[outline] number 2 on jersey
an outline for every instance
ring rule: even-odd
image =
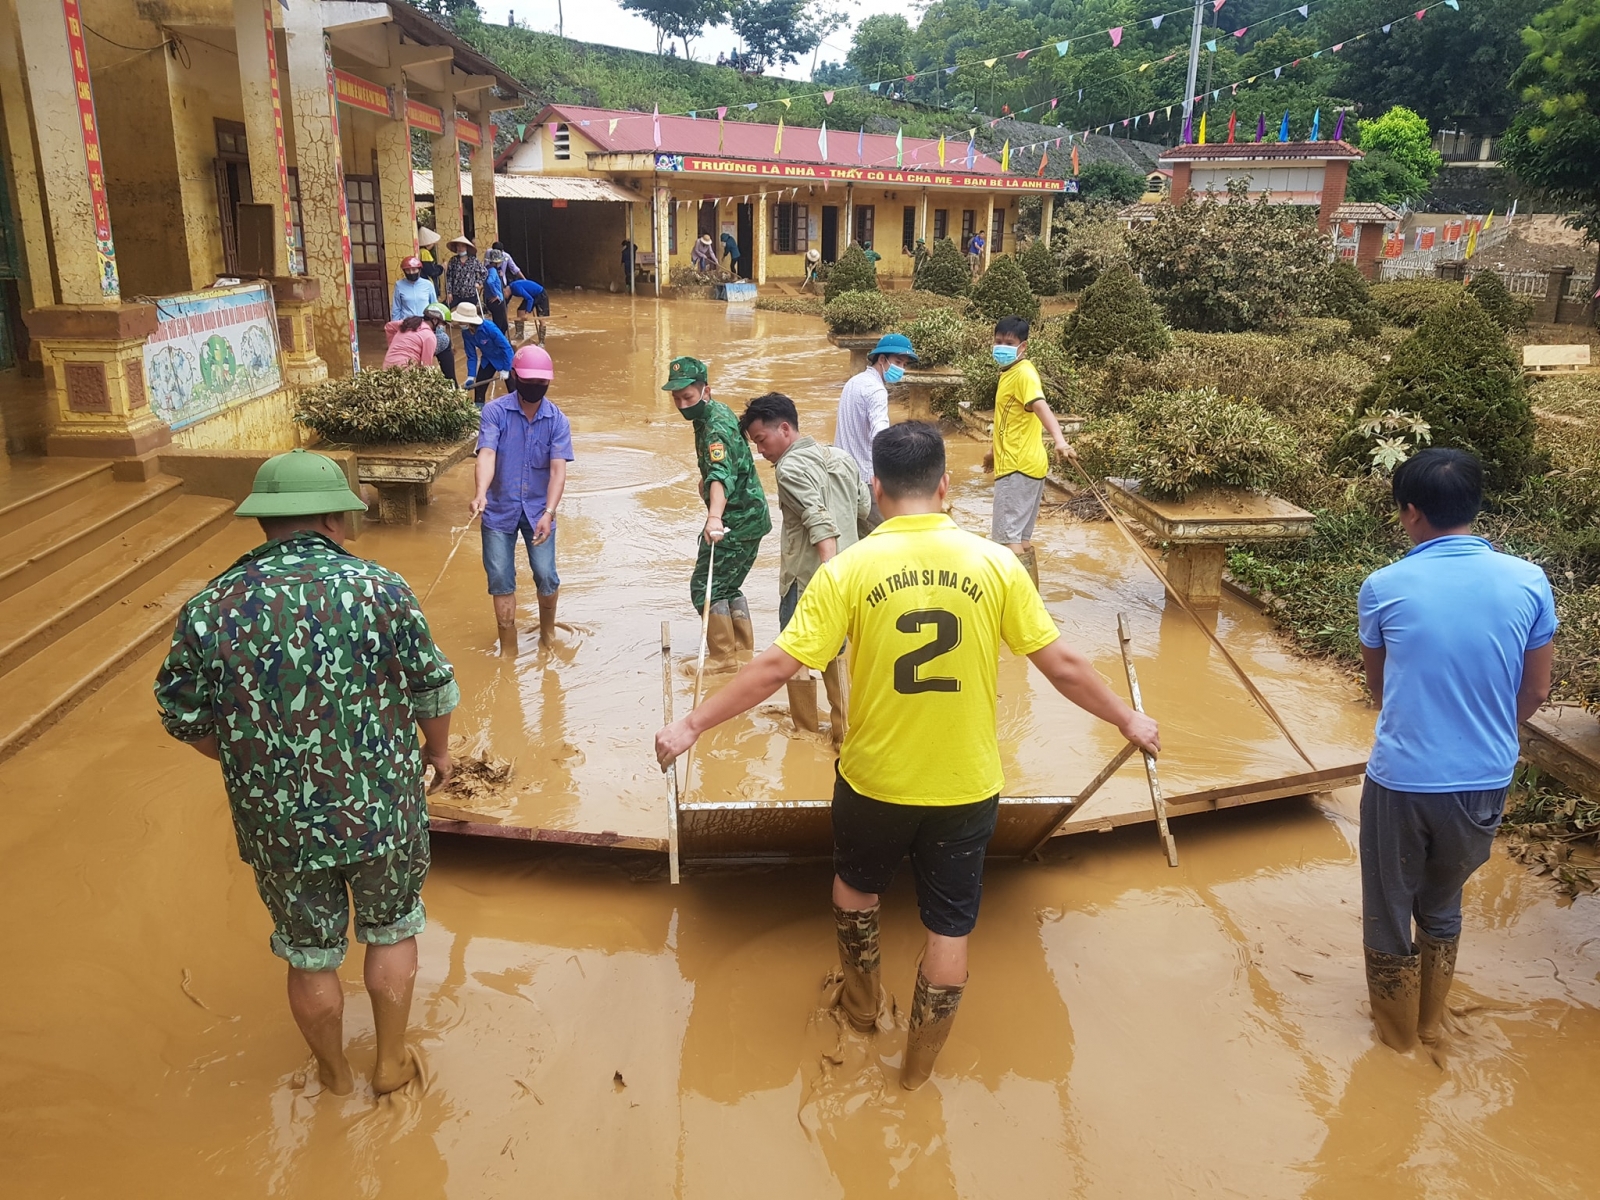
[[[924,609],[904,613],[896,620],[896,628],[902,633],[917,634],[930,625],[934,627],[934,638],[898,657],[894,664],[894,689],[901,694],[916,694],[930,692],[960,692],[960,681],[952,677],[919,677],[920,668],[957,647],[961,643],[962,632],[960,618],[953,613],[940,609]]]

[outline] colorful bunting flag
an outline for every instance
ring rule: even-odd
[[[1059,56],[1066,56],[1070,47],[1070,40],[1063,40],[1056,43],[1055,47]]]
[[[1319,136],[1320,130],[1320,107],[1315,110],[1308,141],[1314,142],[1320,140]]]
[[[819,154],[821,160],[825,162],[828,157],[827,130],[825,121],[823,121],[820,127],[818,140]]]
[[[1074,177],[1078,177],[1080,168],[1079,149],[1074,145],[1071,150],[1071,155],[1072,173]]]
[[[1263,142],[1265,137],[1266,129],[1264,112],[1258,116],[1258,122],[1255,140],[1258,143]]]
[[[652,117],[653,119],[653,143],[655,148],[659,149],[661,145],[661,138],[659,118],[659,107],[657,104],[653,109]]]
[[[1193,123],[1192,113],[1185,117],[1180,140],[1182,144],[1193,144]]]
[[[1151,24],[1153,29],[1159,29],[1165,14],[1161,14],[1151,18]]]
[[[1003,145],[1001,161],[1001,172],[1009,172],[1010,168],[1010,149],[1008,138]]]
[[[830,105],[833,103],[835,92],[831,90],[827,90],[822,93],[826,104],[824,105]]]
[[[612,118],[609,121],[608,135],[614,135],[618,124],[618,118]]]
[[[1108,31],[1110,36],[1111,42],[1114,47],[1119,47],[1123,32],[1123,26],[1113,27]]]
[[[1246,33],[1248,26],[1246,27],[1241,27],[1233,32],[1232,36],[1236,38],[1242,38],[1245,33]]]
[[[1309,5],[1302,5],[1297,10],[1302,17],[1309,17]]]
[[[1281,124],[1278,139],[1279,143],[1285,143],[1289,141],[1289,130],[1290,114],[1286,108]]]
[[[1383,34],[1389,34],[1392,28],[1392,24],[1385,24],[1381,27]]]
[[[776,131],[773,151],[774,157],[781,153],[784,127],[784,119],[781,114]]]
[[[1338,141],[1342,140],[1343,135],[1346,110],[1340,109],[1338,113],[1335,130],[1333,136],[1333,140]]]
[[[1207,114],[1202,112],[1197,135],[1196,144],[1201,145],[1206,145],[1207,129]]]
[[[1206,49],[1210,52],[1216,52],[1217,46],[1217,39],[1209,39],[1204,42]]]
[[[1228,132],[1227,143],[1232,145],[1235,141],[1236,111],[1230,113],[1228,125]]]
[[[864,153],[864,126],[862,126],[858,133],[858,146],[857,148],[858,162],[862,161]]]
[[[1459,11],[1459,0],[1444,0],[1445,4],[1454,10]]]
[[[780,101],[784,106],[787,111],[791,106],[791,99],[786,97],[780,97]]]
[[[1029,50],[1024,50],[1016,53],[1015,57],[1018,61],[1025,59],[1030,52]]]
[[[1048,150],[1042,151],[1040,164],[1036,175],[1041,178],[1044,176],[1048,160]]]
[[[1219,12],[1226,0],[1213,0],[1214,12]]]
[[[992,69],[997,62],[997,58],[992,58],[984,60],[984,65],[988,68]]]
[[[966,165],[968,172],[974,170],[976,162],[976,155],[974,135],[975,135],[975,128],[969,131],[969,141],[967,149],[966,161]]]
[[[896,168],[903,168],[904,164],[903,141],[903,127],[899,127],[897,131],[895,142],[896,148]]]

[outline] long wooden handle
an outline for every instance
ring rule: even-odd
[[[709,541],[708,568],[702,618],[702,626],[697,660],[693,704],[691,711],[699,706],[702,693],[703,672],[708,643],[709,615],[712,602],[712,587],[714,575],[714,560],[716,541]],[[688,795],[693,763],[693,747],[686,753],[683,795]]]
[[[1166,857],[1171,867],[1178,866],[1177,848],[1169,829],[1166,809],[1160,786],[1156,761],[1153,755],[1145,751],[1143,757],[1153,810]],[[1126,614],[1118,613],[1119,641],[1131,698],[1132,705],[1137,712],[1144,714],[1140,689],[1130,650],[1130,637]]]
[[[675,885],[680,882],[678,792],[677,764],[675,760],[664,768],[668,783],[668,845],[670,882]],[[661,647],[663,679],[665,724],[670,725],[673,718],[672,675],[670,637],[670,622],[664,619],[661,624]]]
[[[1069,819],[1076,816],[1094,795],[1132,755],[1136,748],[1132,743],[1125,743],[1122,747],[1083,790],[1073,797],[1055,822],[1022,857],[1026,859],[1037,860],[1042,849],[1060,830]]]

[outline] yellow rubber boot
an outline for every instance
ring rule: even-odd
[[[903,1088],[914,1091],[930,1077],[934,1063],[950,1033],[965,985],[939,986],[930,984],[919,971],[914,995],[901,1080]]]
[[[716,669],[725,669],[735,664],[737,648],[734,629],[727,602],[714,602],[710,611],[707,632],[708,665]]]
[[[739,651],[748,654],[753,652],[754,646],[753,626],[747,600],[742,596],[737,596],[728,602],[730,616],[732,620],[735,642]]]
[[[788,680],[786,686],[791,716],[798,731],[819,732],[820,726],[815,680],[807,673],[803,678],[797,677]]]
[[[847,910],[834,905],[839,956],[844,980],[839,1003],[851,1025],[860,1032],[869,1032],[876,1027],[881,991],[881,961],[879,945],[879,909]]]

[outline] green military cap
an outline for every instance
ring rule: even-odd
[[[258,469],[251,493],[237,508],[236,515],[242,517],[278,517],[307,516],[349,511],[365,511],[367,506],[351,489],[340,466],[327,456],[296,449],[269,459]]]
[[[683,356],[672,360],[669,366],[669,377],[662,390],[672,392],[694,385],[707,383],[707,365],[694,357]]]

